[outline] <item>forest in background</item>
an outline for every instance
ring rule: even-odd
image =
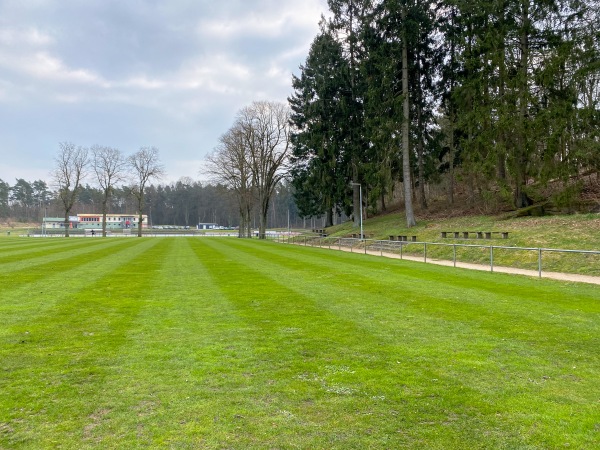
[[[153,184],[145,188],[145,214],[148,214],[151,225],[161,225],[194,226],[199,223],[216,223],[223,226],[232,227],[239,226],[239,215],[237,201],[233,192],[223,185],[204,183],[187,178],[183,178],[177,182],[169,184]],[[64,213],[63,209],[56,199],[56,195],[44,180],[27,181],[23,179],[17,179],[14,185],[9,185],[6,181],[0,180],[0,219],[40,224],[44,216],[61,217]],[[288,213],[291,227],[315,227],[315,219],[299,217],[293,198],[291,184],[284,182],[279,183],[272,198],[272,206],[269,212],[269,222],[271,226],[284,228],[288,226]],[[87,183],[82,186],[73,210],[74,213],[100,213],[103,195],[102,190]],[[114,213],[135,213],[137,209],[136,199],[127,185],[115,187],[110,199],[109,212]],[[252,217],[253,226],[258,227],[258,214]]]
[[[303,215],[327,215],[327,226],[342,211],[358,220],[359,194],[369,215],[387,211],[390,201],[403,200],[408,227],[414,224],[413,200],[421,211],[427,211],[429,201],[443,198],[448,209],[458,200],[472,206],[483,203],[490,212],[499,207],[523,208],[541,201],[551,201],[560,207],[574,203],[591,182],[597,185],[600,166],[600,14],[598,2],[590,0],[483,0],[436,1],[388,0],[328,0],[331,17],[323,20],[300,75],[293,79],[294,94],[290,98],[293,126],[293,179],[299,211]]]

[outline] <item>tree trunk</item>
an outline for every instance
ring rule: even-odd
[[[506,180],[506,144],[505,133],[504,129],[500,127],[498,136],[497,151],[497,175],[499,180],[504,181]],[[504,62],[502,59],[500,70],[500,76],[499,95],[500,101],[504,101],[505,92],[504,77],[505,70],[504,66],[505,66]]]
[[[325,226],[326,228],[331,227],[334,225],[334,213],[333,208],[329,208],[327,211],[327,215],[326,222]]]
[[[360,197],[359,172],[358,167],[358,157],[356,154],[356,135],[354,127],[351,127],[351,144],[353,149],[352,164],[353,201],[353,227],[360,227],[360,216],[361,212]],[[353,108],[352,117],[356,114],[356,92],[355,69],[356,65],[355,58],[354,18],[354,6],[352,0],[349,3],[349,29],[350,59],[349,63],[352,107]]]
[[[420,205],[422,209],[427,209],[427,203],[425,194],[424,167],[424,145],[422,133],[423,133],[422,112],[422,106],[420,101],[417,108],[417,121],[419,129],[419,138],[417,150],[418,158],[418,175],[419,183],[418,188]]]
[[[243,238],[246,227],[245,209],[243,205],[240,205],[239,210],[239,221],[238,234],[238,238]]]
[[[247,208],[246,221],[246,238],[251,238],[252,236],[252,209],[249,205],[249,204],[245,207]]]
[[[455,115],[452,110],[450,117],[450,131],[449,154],[449,173],[448,196],[448,201],[450,205],[454,205],[454,191],[455,169],[454,165],[455,151],[455,144],[454,140],[455,126]]]
[[[143,197],[143,189],[138,199],[138,228],[137,237],[142,237],[142,217]]]
[[[522,2],[522,28],[519,40],[520,52],[521,52],[519,65],[520,73],[519,111],[520,123],[520,129],[518,143],[515,149],[515,183],[514,196],[515,206],[518,208],[529,206],[529,201],[527,196],[524,192],[524,188],[526,183],[526,150],[527,144],[528,100],[528,85],[527,81],[528,77],[529,39],[529,5],[527,1]]]
[[[408,45],[406,27],[403,31],[402,50],[402,81],[403,103],[402,136],[403,172],[403,181],[407,227],[409,228],[416,225],[413,209],[412,200],[410,157],[410,138],[409,134],[410,128],[409,82],[408,75]],[[402,12],[403,23],[405,22],[406,14],[405,8]]]
[[[64,226],[65,228],[65,237],[68,238],[70,237],[69,233],[70,229],[70,225],[69,216],[70,210],[65,210]]]
[[[261,210],[260,208],[259,223],[259,239],[266,239],[266,230],[268,217],[269,205],[269,197],[261,198],[260,204]]]
[[[106,221],[107,211],[107,200],[108,199],[104,198],[102,204],[102,214],[103,218],[102,227],[102,237],[106,237],[107,233],[106,232],[107,225]]]
[[[358,170],[355,163],[353,165],[353,176],[352,180],[353,192],[353,225],[355,228],[360,226],[360,191],[361,187],[358,181]]]
[[[327,198],[326,203],[326,218],[324,227],[327,228],[333,226],[333,218],[334,212],[331,198]]]

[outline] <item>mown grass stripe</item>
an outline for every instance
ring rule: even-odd
[[[258,251],[250,250],[257,256],[263,254],[266,260],[276,260],[283,266],[286,273],[298,268],[325,273],[330,277],[346,281],[345,286],[353,290],[381,291],[395,291],[407,301],[413,303],[412,298],[432,295],[444,302],[443,309],[445,319],[449,319],[453,313],[458,320],[463,313],[463,309],[472,305],[472,309],[481,311],[482,320],[492,314],[502,314],[507,320],[517,325],[522,321],[522,312],[535,308],[536,312],[535,320],[541,325],[556,325],[558,321],[566,326],[573,321],[580,321],[583,329],[586,324],[590,327],[595,327],[596,319],[600,317],[600,305],[597,301],[597,290],[589,286],[578,286],[547,280],[531,280],[524,278],[498,274],[485,274],[464,270],[457,272],[453,269],[445,269],[441,277],[440,271],[434,271],[435,277],[428,276],[430,272],[421,264],[410,262],[387,261],[383,264],[376,258],[368,256],[356,258],[338,257],[337,261],[326,260],[326,265],[313,263],[322,259],[312,258],[310,249],[296,253],[297,257],[293,259],[285,257],[279,261],[276,249],[267,245]],[[376,276],[364,276],[365,267],[372,263]],[[307,262],[305,258],[311,258],[312,262]],[[436,295],[442,291],[444,295]]]
[[[284,283],[273,283],[267,272],[261,273],[251,261],[246,261],[242,255],[213,251],[204,252],[216,256],[206,265],[222,291],[237,307],[256,337],[252,342],[256,349],[258,360],[252,361],[254,372],[267,369],[271,385],[270,403],[282,409],[271,410],[272,420],[281,421],[281,410],[288,411],[286,428],[303,437],[303,441],[307,446],[316,445],[322,437],[308,418],[313,417],[329,424],[344,445],[352,446],[353,438],[343,437],[346,426],[358,432],[371,425],[366,417],[370,414],[372,399],[382,404],[380,387],[360,382],[358,373],[364,374],[370,370],[361,365],[379,365],[380,342],[359,328],[353,321],[342,318],[325,309],[317,307],[312,299],[287,288]],[[256,422],[270,418],[251,413],[248,422]],[[394,391],[391,396],[404,396],[403,392]],[[389,416],[388,428],[394,426],[393,418]],[[214,241],[205,241],[205,246],[212,246]]]
[[[399,360],[413,356],[408,344],[401,336],[394,339],[383,340],[370,328],[364,328],[353,318],[337,314],[318,301],[308,306],[298,299],[304,297],[298,293],[293,293],[281,298],[281,288],[272,289],[273,283],[266,282],[270,288],[268,297],[274,295],[273,304],[267,304],[261,312],[267,319],[260,336],[273,336],[277,327],[285,326],[286,320],[294,320],[295,311],[302,310],[310,319],[310,324],[298,332],[298,339],[307,342],[312,351],[306,354],[304,359],[329,362],[325,366],[315,367],[313,362],[294,375],[304,383],[308,383],[318,406],[313,408],[328,422],[335,421],[326,411],[333,410],[361,411],[361,414],[348,413],[340,423],[340,430],[335,430],[343,435],[343,424],[359,432],[373,423],[361,416],[382,415],[387,416],[388,432],[393,433],[392,428],[398,425],[395,417],[385,414],[390,408],[399,415],[412,415],[412,411],[406,409],[406,402],[418,401],[422,394],[420,387],[435,377],[433,365],[424,363],[415,371],[414,366],[401,364],[396,359],[390,360],[389,354],[394,352]],[[258,262],[228,251],[227,256],[241,262],[244,270],[227,261],[227,266],[243,280],[253,280],[246,289],[255,295],[262,283],[261,277],[254,268],[260,267],[263,274],[278,273],[273,266],[265,261]],[[421,410],[421,419],[440,420],[438,413],[431,408]],[[243,297],[247,290],[234,284],[229,288],[233,296]],[[281,364],[297,363],[294,357],[287,359],[283,356]],[[330,292],[322,302],[337,302]],[[237,301],[242,304],[256,300],[251,296]],[[389,389],[381,386],[395,385],[394,380],[400,383],[399,388]],[[273,363],[273,371],[281,367],[278,363]],[[462,431],[458,430],[453,439],[458,439]],[[471,399],[481,407],[481,400]],[[372,381],[357,383],[356,379]],[[293,276],[287,282],[293,286]],[[250,272],[250,276],[244,276],[244,271]],[[325,394],[338,394],[328,398]],[[284,350],[285,345],[276,340]],[[220,245],[211,241],[208,245]],[[274,308],[282,313],[273,313]],[[350,440],[343,445],[352,445]],[[231,282],[223,281],[220,285]],[[505,435],[511,432],[507,429]]]
[[[71,289],[82,289],[99,278],[106,276],[122,267],[129,259],[146,251],[148,246],[153,245],[153,241],[131,241],[105,245],[101,248],[95,247],[80,250],[81,252],[74,255],[70,253],[63,254],[58,261],[52,255],[49,262],[43,257],[29,269],[20,271],[18,276],[13,272],[9,274],[3,274],[0,278],[3,282],[0,285],[0,312],[3,316],[7,327],[13,323],[24,322],[43,314],[57,303]],[[86,256],[86,259],[78,259],[74,256]],[[0,332],[2,335],[6,328]]]
[[[465,293],[455,287],[445,278],[438,282],[441,288],[429,283],[427,290],[414,289],[414,280],[407,281],[399,277],[395,288],[384,278],[371,283],[355,273],[350,279],[332,276],[327,278],[335,287],[336,297],[326,296],[331,287],[324,287],[318,280],[326,272],[324,266],[313,267],[289,258],[289,254],[277,255],[275,250],[267,245],[259,249],[251,249],[252,244],[235,242],[230,245],[242,250],[237,253],[229,253],[229,258],[244,260],[246,265],[276,276],[284,272],[289,286],[306,293],[310,292],[312,298],[323,299],[322,306],[349,317],[355,316],[364,325],[366,315],[373,319],[371,329],[382,337],[391,338],[385,325],[394,324],[393,332],[403,331],[406,320],[402,315],[408,313],[413,317],[422,317],[417,322],[419,339],[427,338],[429,342],[411,342],[434,356],[428,358],[432,364],[446,352],[457,352],[456,341],[462,342],[460,351],[456,359],[456,367],[436,371],[435,379],[445,379],[455,385],[467,380],[492,402],[497,386],[505,386],[498,379],[498,370],[517,374],[520,382],[513,392],[517,398],[528,394],[534,403],[540,389],[531,383],[529,379],[554,379],[544,386],[549,397],[561,395],[570,377],[570,368],[576,363],[579,368],[578,373],[585,378],[585,383],[593,393],[594,371],[599,362],[596,356],[589,353],[583,357],[564,353],[571,343],[588,339],[590,331],[597,329],[597,320],[580,313],[578,318],[585,319],[581,332],[575,334],[565,324],[561,327],[552,326],[527,312],[527,305],[522,304],[523,297],[515,294],[504,301],[500,309],[494,298],[482,297],[478,299],[471,298],[478,293],[476,287]],[[389,311],[390,301],[397,303],[401,313],[393,317],[377,317],[377,310]],[[469,371],[469,366],[474,364],[480,368],[484,360],[487,372]],[[558,337],[570,335],[572,341],[562,344]],[[211,245],[222,248],[224,241],[211,241]],[[538,368],[535,374],[528,367],[533,361]],[[444,300],[454,292],[456,298],[449,302]],[[511,301],[517,302],[511,308],[506,306]],[[373,292],[383,294],[382,290],[386,293],[379,298]],[[394,299],[393,292],[397,293],[399,302]],[[361,261],[356,263],[357,267],[364,267]],[[498,314],[506,316],[498,322]],[[315,283],[306,283],[312,276]],[[380,290],[375,289],[377,284],[383,285]],[[473,360],[474,352],[481,355]],[[542,407],[549,408],[552,403],[547,403]],[[592,401],[594,393],[586,399]],[[476,343],[471,338],[478,335]],[[454,347],[446,345],[449,340]],[[341,255],[340,260],[348,258]]]
[[[62,280],[54,277],[51,286],[64,292],[47,311],[34,309],[43,296],[35,293],[19,314],[8,289],[0,300],[0,321],[11,316],[14,322],[0,349],[0,392],[8,392],[8,397],[0,396],[0,448],[265,448],[522,448],[591,447],[596,441],[599,358],[597,352],[599,294],[588,289],[529,280],[459,272],[398,261],[383,264],[369,257],[244,240],[183,238],[166,240],[136,239],[132,248],[119,245],[111,256],[99,247],[89,256],[102,255],[95,277],[91,266],[69,268]],[[43,280],[32,280],[12,292],[41,286]],[[16,340],[27,330],[32,340],[20,345]],[[491,280],[498,292],[478,286]],[[110,267],[111,257],[123,264]],[[555,316],[550,315],[553,303],[558,304]]]
[[[0,239],[0,262],[8,262],[19,259],[19,255],[23,255],[26,257],[34,257],[37,255],[48,252],[49,253],[52,249],[56,249],[60,251],[64,251],[72,246],[83,246],[92,244],[92,240],[82,239],[48,239],[16,240],[12,241],[5,239]],[[100,239],[93,242],[99,244]]]
[[[461,271],[462,277],[458,276],[453,269],[446,269],[441,277],[438,269],[436,280],[423,275],[423,265],[411,262],[387,261],[383,264],[378,260],[369,275],[365,277],[365,266],[376,258],[366,256],[357,258],[335,253],[332,260],[331,256],[315,258],[311,249],[299,250],[290,258],[289,252],[280,253],[276,247],[266,245],[259,249],[236,243],[236,248],[245,250],[261,260],[254,265],[275,264],[279,265],[270,271],[276,279],[278,273],[285,273],[292,282],[296,273],[300,279],[309,271],[312,278],[319,281],[325,278],[335,283],[338,290],[344,289],[350,293],[363,292],[396,293],[405,306],[418,305],[418,298],[435,297],[437,302],[443,302],[437,309],[443,311],[445,320],[455,318],[459,321],[467,308],[480,313],[480,319],[485,320],[492,315],[503,314],[506,320],[518,327],[523,318],[523,312],[536,307],[535,321],[541,325],[555,325],[559,322],[566,326],[573,321],[579,321],[582,328],[596,326],[600,311],[600,305],[592,295],[595,291],[579,285],[574,291],[573,286],[546,280],[532,284],[528,280],[509,276],[474,273],[470,271]],[[430,311],[435,312],[436,308],[434,304],[429,303]],[[540,315],[540,310],[546,314]]]
[[[142,277],[131,277],[132,273],[145,272],[149,279],[161,260],[152,258],[163,242],[147,240],[136,242],[133,249],[128,245],[131,256],[125,258],[115,253],[102,262],[89,262],[87,266],[93,265],[100,275],[81,283],[81,273],[71,275],[76,284],[64,282],[69,272],[63,273],[62,295],[41,317],[31,318],[25,331],[12,328],[12,333],[5,337],[7,343],[1,359],[5,375],[0,382],[0,390],[8,396],[3,406],[7,408],[9,419],[16,420],[27,415],[27,424],[23,431],[12,436],[11,442],[15,444],[34,442],[43,447],[49,447],[61,442],[76,442],[80,440],[86,418],[96,409],[90,400],[103,393],[96,391],[104,378],[112,374],[114,356],[123,343],[130,324],[142,306],[146,280]],[[73,272],[82,272],[80,268],[73,268]],[[15,352],[13,347],[18,347],[21,351]],[[71,411],[80,411],[76,416]]]
[[[32,249],[38,250],[44,248],[49,248],[63,247],[67,241],[66,239],[43,239],[40,243],[40,239],[30,239],[24,240],[20,238],[18,239],[12,239],[0,238],[0,258],[6,255],[6,256],[18,253],[28,254]]]
[[[228,401],[232,390],[243,384],[248,378],[235,369],[245,364],[235,345],[247,339],[242,322],[236,316],[236,312],[211,281],[201,265],[195,264],[197,256],[185,240],[168,240],[168,246],[161,257],[162,263],[156,274],[144,291],[145,302],[127,336],[127,344],[117,361],[122,370],[119,377],[108,379],[103,389],[113,394],[100,403],[99,409],[108,411],[104,420],[95,427],[90,437],[113,435],[145,447],[168,446],[176,448],[196,447],[189,442],[189,433],[195,433],[194,443],[218,442],[226,436],[219,429],[220,419],[227,416]],[[163,421],[173,421],[167,431],[155,425]],[[112,416],[120,414],[121,420],[111,420]],[[122,377],[130,381],[124,386],[121,381]],[[131,354],[141,355],[131,359]],[[233,412],[228,419],[233,420]]]
[[[24,255],[20,254],[6,259],[0,257],[0,280],[10,277],[12,282],[18,282],[22,280],[19,273],[24,274],[30,274],[34,279],[37,275],[36,271],[46,271],[43,273],[52,273],[55,269],[52,263],[57,262],[71,261],[74,264],[81,264],[84,256],[106,248],[115,247],[121,245],[115,241],[110,242],[97,240],[97,242],[74,243],[70,243],[58,248],[47,249],[43,249]]]

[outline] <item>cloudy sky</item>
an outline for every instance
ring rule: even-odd
[[[327,0],[0,0],[0,178],[12,185],[16,178],[49,180],[59,142],[68,141],[87,147],[96,144],[116,147],[128,155],[143,146],[158,146],[169,183],[185,175],[197,180],[204,155],[215,147],[218,137],[230,127],[238,110],[256,100],[286,101],[291,92],[291,77],[305,61],[311,41],[317,33],[320,16],[327,11]]]

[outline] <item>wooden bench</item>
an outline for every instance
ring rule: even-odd
[[[417,236],[413,235],[413,236],[402,235],[404,236],[398,236],[398,240],[401,241],[407,242],[409,241],[416,242],[417,240]]]
[[[417,236],[415,235],[410,236],[406,235],[390,235],[389,238],[390,241],[398,241],[409,242],[409,241],[413,242],[417,242]]]
[[[500,235],[502,239],[508,239],[509,233],[510,232],[498,232],[492,231],[494,232],[485,232],[485,238],[487,239],[491,239],[494,234]]]
[[[483,231],[441,231],[441,238],[445,239],[451,237],[448,235],[453,235],[453,239],[469,239],[472,234],[476,235],[476,239],[492,239],[492,235],[500,235],[504,239],[508,239],[509,232]]]

